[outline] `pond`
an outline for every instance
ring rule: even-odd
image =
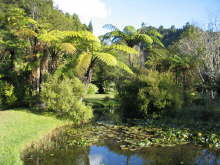
[[[151,147],[137,151],[129,151],[121,150],[119,145],[111,141],[104,141],[106,142],[99,143],[95,145],[84,147],[66,147],[60,146],[52,147],[52,149],[40,149],[25,154],[23,160],[25,165],[182,165],[220,165],[220,155],[217,151],[211,150],[196,146],[187,144],[188,145],[180,145],[173,147]]]

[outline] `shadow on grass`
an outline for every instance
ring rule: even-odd
[[[3,106],[0,110],[1,111],[17,111],[29,113],[41,116],[50,117],[52,117],[58,119],[62,121],[71,121],[66,117],[62,117],[64,116],[59,115],[55,112],[51,111],[47,111],[43,109],[35,108],[25,107],[9,108],[3,108]]]

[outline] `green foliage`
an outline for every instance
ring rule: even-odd
[[[138,55],[138,51],[136,51],[136,50],[125,45],[119,44],[111,44],[113,45],[109,46],[110,49],[114,49],[122,52],[128,54]]]
[[[94,57],[101,61],[107,65],[112,66],[116,66],[117,65],[117,61],[115,57],[110,54],[107,53],[97,52],[95,54],[94,52]]]
[[[86,77],[81,79],[88,79],[89,76],[88,73],[92,73],[91,70],[93,70],[96,66],[98,64],[104,64],[104,66],[110,66],[119,68],[127,72],[128,73],[133,74],[132,70],[125,64],[118,59],[118,57],[120,54],[129,53],[133,53],[133,52],[137,53],[135,50],[126,46],[117,44],[112,44],[111,46],[107,46],[103,44],[100,44],[100,42],[95,42],[99,44],[96,44],[94,46],[94,41],[92,44],[91,42],[92,48],[90,51],[87,47],[86,52],[85,50],[78,56],[77,63],[75,68],[78,75],[82,77],[84,76]]]
[[[47,110],[50,110],[56,112],[59,116],[70,119],[77,123],[87,122],[93,117],[92,110],[90,107],[84,105],[83,101],[82,103],[82,98],[84,94],[85,88],[83,84],[76,78],[68,79],[70,78],[59,78],[58,76],[54,75],[55,76],[50,76],[46,82],[42,85],[41,98],[42,101],[45,105]]]
[[[124,63],[120,61],[118,61],[118,67],[123,70],[127,72],[127,73],[134,74],[132,70]]]
[[[120,31],[119,29],[112,25],[107,25],[103,26],[105,27],[111,30],[112,31],[107,33],[102,37],[105,39],[109,39],[114,43],[124,43],[131,47],[142,42],[148,45],[151,45],[153,42],[152,38],[148,34],[144,34],[139,31],[132,26],[125,26],[123,30],[124,31]]]
[[[90,83],[89,85],[88,83],[87,90],[87,94],[96,94],[98,91],[98,87],[94,84]]]
[[[121,102],[121,109],[124,116],[132,118],[137,117],[144,118],[151,114],[155,113],[157,114],[161,112],[166,109],[173,109],[180,108],[183,102],[182,101],[181,93],[178,87],[175,83],[173,77],[172,73],[169,72],[165,73],[160,73],[156,71],[149,70],[146,73],[139,76],[133,80],[125,81],[123,84],[119,85],[118,92],[119,90],[119,98]]]
[[[137,33],[137,30],[135,29],[136,28],[130,25],[127,26],[125,26],[123,30],[125,33],[129,35]]]
[[[83,77],[87,70],[91,62],[92,56],[91,54],[87,52],[85,52],[81,53],[78,57],[77,61],[77,65],[75,67],[76,72],[79,77]]]
[[[17,98],[15,94],[15,90],[14,86],[4,81],[1,81],[0,79],[0,105],[6,106],[10,106],[9,107],[13,105],[15,105],[15,104],[17,100]]]

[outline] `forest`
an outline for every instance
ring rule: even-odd
[[[55,150],[59,155],[57,146],[90,146],[97,143],[101,139],[108,139],[119,142],[121,150],[129,151],[137,151],[153,146],[170,146],[188,144],[210,148],[216,151],[220,148],[220,124],[218,120],[220,116],[220,33],[213,23],[207,30],[187,22],[183,27],[177,29],[174,25],[169,28],[150,26],[140,22],[140,28],[128,25],[121,29],[111,23],[103,26],[108,32],[100,36],[94,35],[92,22],[87,25],[82,23],[77,15],[65,13],[53,6],[53,0],[0,0],[0,120],[0,128],[5,125],[4,120],[4,113],[23,111],[41,116],[48,115],[63,123],[67,121],[72,124],[63,124],[36,146],[24,150],[21,155],[24,164],[35,164],[38,156],[42,160],[41,164],[53,164],[51,158],[43,158],[44,153],[49,153]],[[2,159],[4,164],[16,164],[11,156],[4,158],[0,157],[0,164]],[[161,160],[154,164],[175,163],[165,159]],[[56,145],[48,145],[51,139],[55,139]],[[0,151],[3,155],[8,153],[4,147]],[[39,148],[45,148],[42,154]],[[6,132],[0,131],[0,136]],[[26,158],[32,154],[32,159]],[[215,161],[220,160],[217,155]],[[0,139],[1,144],[6,142]],[[25,130],[23,125],[20,130]],[[156,157],[152,154],[152,160]],[[179,164],[185,164],[181,160]],[[32,129],[38,124],[36,122]]]

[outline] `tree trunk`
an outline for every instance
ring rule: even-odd
[[[15,55],[15,51],[14,50],[10,50],[11,58],[11,70],[14,71],[15,71],[15,64],[14,63],[16,59]]]
[[[32,87],[33,90],[36,91],[36,95],[38,95],[40,91],[40,65],[38,65],[34,67],[31,72],[30,76],[30,80]],[[30,62],[35,63],[37,63],[39,59],[38,54],[40,52],[41,48],[41,46],[37,38],[34,38],[32,46],[32,58]]]
[[[40,66],[38,66],[31,71],[30,80],[34,91],[35,90],[37,93],[38,95],[40,91]]]
[[[91,83],[92,79],[94,66],[95,66],[96,58],[95,58],[93,59],[92,59],[90,64],[87,70],[85,77],[84,83],[87,85],[90,83]]]
[[[129,56],[129,60],[128,58],[129,62],[129,66],[132,67],[133,67],[132,58],[130,53]]]
[[[41,60],[40,65],[40,83],[41,83],[45,80],[45,76],[48,72],[48,52],[46,51],[44,51],[44,55]]]
[[[91,84],[93,72],[93,67],[89,67],[86,74],[85,84],[88,85],[90,82]]]
[[[58,60],[59,58],[57,54],[53,54],[55,55],[52,55],[52,59],[50,65],[50,73],[53,73],[57,68],[58,64]]]

